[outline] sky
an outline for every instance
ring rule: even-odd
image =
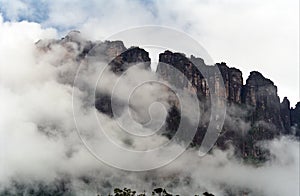
[[[54,29],[58,38],[64,36],[71,30],[75,29],[79,30],[88,38],[94,40],[102,40],[125,29],[147,25],[161,25],[183,31],[199,42],[206,50],[215,62],[225,62],[231,67],[236,67],[243,71],[245,81],[249,74],[253,70],[259,71],[266,77],[272,80],[277,85],[281,101],[285,95],[290,99],[292,107],[299,100],[299,0],[247,0],[243,1],[235,0],[189,0],[185,1],[175,0],[91,0],[84,1],[78,0],[55,0],[51,1],[41,0],[0,0],[0,10],[2,20],[16,22],[27,21],[39,24],[44,29]]]
[[[59,182],[68,182],[69,186],[79,195],[95,195],[103,193],[110,193],[112,187],[130,187],[139,191],[150,190],[155,186],[170,187],[172,192],[182,195],[198,194],[207,191],[217,195],[225,195],[224,186],[236,191],[247,190],[253,191],[253,195],[280,196],[285,195],[299,195],[299,141],[290,136],[278,138],[271,141],[256,144],[270,151],[270,160],[258,168],[245,163],[234,155],[234,148],[223,151],[216,149],[206,156],[201,157],[198,150],[193,148],[186,150],[184,146],[153,132],[147,121],[151,117],[155,125],[162,125],[160,121],[166,113],[162,109],[168,109],[170,94],[159,85],[152,85],[152,81],[160,81],[155,73],[137,67],[130,69],[120,77],[109,71],[103,71],[108,62],[99,62],[102,58],[101,47],[95,49],[98,57],[88,55],[84,61],[79,63],[77,57],[82,51],[86,39],[95,40],[104,40],[110,37],[117,37],[119,31],[146,25],[159,25],[184,32],[199,42],[215,62],[226,62],[230,66],[243,70],[245,80],[251,71],[256,70],[274,81],[278,87],[281,98],[288,96],[294,105],[299,99],[299,8],[297,0],[244,0],[243,2],[235,0],[146,1],[120,0],[64,0],[42,1],[0,0],[0,179],[0,192],[7,188],[15,191],[15,184],[20,184],[40,189],[40,182],[56,187]],[[111,118],[100,112],[95,112],[93,88],[101,93],[114,93],[120,102],[131,105],[120,104],[121,108],[132,107],[134,111],[132,119],[124,110],[116,111],[117,118]],[[249,123],[243,121],[245,113],[234,106],[226,107],[226,118],[232,130],[241,133],[250,127]],[[198,105],[188,96],[183,96],[179,105],[183,105],[181,113],[191,124],[198,123],[200,112],[195,111]],[[80,30],[81,34],[71,33],[80,44],[60,42],[58,45],[47,39],[59,39],[74,29]],[[110,142],[121,146],[134,154],[126,154],[113,148]],[[146,170],[166,165],[156,170],[137,172],[127,172]],[[185,151],[177,160],[172,156]],[[49,52],[44,46],[52,42]],[[138,134],[150,137],[132,137]],[[130,43],[126,40],[125,45],[130,48]],[[123,128],[131,133],[130,138]],[[186,41],[177,39],[176,43]],[[138,115],[146,114],[147,108],[150,115]],[[183,95],[190,95],[184,90]],[[35,44],[40,39],[45,40]],[[193,43],[187,46],[193,48]],[[105,135],[99,129],[104,130]]]

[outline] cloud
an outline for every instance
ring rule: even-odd
[[[39,22],[45,27],[56,27],[62,35],[71,29],[78,29],[93,39],[102,39],[122,30],[143,25],[161,25],[179,29],[189,34],[202,44],[216,62],[226,61],[229,65],[240,68],[244,73],[244,79],[253,70],[259,71],[272,80],[279,86],[279,93],[281,97],[288,96],[294,104],[299,100],[299,44],[299,16],[299,2],[295,0],[281,1],[241,1],[232,0],[220,1],[216,0],[210,1],[202,1],[190,0],[186,2],[178,1],[130,1],[126,0],[118,1],[71,1],[42,1],[38,3],[34,1],[11,1],[1,0],[1,11],[8,20],[27,20]]]
[[[104,137],[98,132],[99,126],[94,119],[95,118],[93,105],[86,104],[89,100],[89,88],[95,80],[96,74],[103,66],[89,60],[87,64],[80,64],[74,59],[80,48],[76,44],[54,45],[50,51],[37,50],[35,43],[40,39],[57,39],[57,32],[53,29],[44,29],[38,23],[22,22],[4,22],[0,18],[0,74],[0,113],[1,117],[0,122],[0,190],[20,191],[17,185],[25,185],[25,188],[39,190],[42,183],[52,190],[58,188],[64,182],[66,189],[78,195],[102,193],[109,193],[113,187],[130,187],[140,191],[149,190],[155,187],[162,186],[174,193],[185,195],[207,191],[222,195],[232,192],[248,190],[255,195],[259,194],[268,195],[299,195],[299,142],[289,138],[284,138],[261,144],[271,151],[272,157],[265,165],[258,167],[247,165],[233,156],[233,152],[216,150],[204,157],[200,158],[194,148],[189,150],[170,164],[159,169],[146,172],[127,172],[110,167],[96,160],[83,145],[76,131],[73,116],[73,109],[81,112],[76,114],[81,120],[78,128],[86,131],[83,136],[97,148],[104,151],[104,156],[113,157],[118,161],[133,167],[138,167],[142,165],[154,165],[163,157],[182,149],[181,145],[175,144],[144,159],[139,159],[121,154],[108,147]],[[98,112],[98,117],[102,119],[102,127],[109,132],[111,137],[118,140],[120,144],[135,150],[143,150],[150,149],[169,140],[159,135],[154,135],[150,140],[144,139],[131,139],[128,143],[128,135],[120,134],[121,130],[116,121]],[[155,79],[154,73],[135,69],[123,78],[121,89],[129,89],[136,85],[129,79],[138,78]],[[140,95],[144,98],[139,100],[137,106],[148,105],[159,92],[160,86],[147,86],[136,95]],[[88,88],[75,88],[76,93],[74,98],[71,82],[77,69],[80,65],[85,65],[84,74],[79,87]],[[113,73],[106,73],[108,78],[113,79]],[[137,127],[132,128],[147,131],[143,126]],[[124,95],[123,91],[118,91],[118,96]],[[63,73],[72,73],[68,78]],[[72,107],[72,97],[76,104]],[[153,89],[147,92],[148,88]]]
[[[19,19],[20,16],[22,12],[26,11],[27,8],[28,10],[28,6],[23,2],[19,0],[13,1],[6,0],[2,0],[0,1],[1,5],[1,11],[5,11],[5,15],[7,15],[7,18],[14,20]]]
[[[12,1],[6,0],[0,0],[0,11],[3,15],[6,20],[19,21],[25,20],[37,22],[42,22],[48,18],[48,9],[47,2],[43,0],[42,1],[28,0],[16,0]]]

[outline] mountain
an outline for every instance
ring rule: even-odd
[[[255,70],[245,79],[241,70],[229,66],[224,62],[208,65],[199,57],[185,55],[179,51],[161,51],[156,71],[151,70],[149,52],[140,47],[126,47],[122,41],[91,41],[86,39],[77,31],[73,31],[61,39],[40,40],[33,45],[33,43],[7,48],[11,52],[21,52],[24,64],[19,60],[10,64],[21,68],[17,71],[26,75],[15,75],[4,84],[4,104],[9,112],[5,117],[3,133],[5,147],[2,159],[5,170],[0,187],[0,195],[107,195],[150,194],[169,195],[166,190],[179,195],[244,195],[298,195],[298,184],[300,120],[300,101],[294,108],[286,96],[280,101],[275,83]],[[222,121],[218,122],[214,128],[213,148],[203,157],[198,154],[203,149],[211,123],[221,117]]]
[[[260,148],[256,146],[257,142],[263,140],[270,140],[284,134],[293,134],[299,137],[300,101],[295,108],[291,108],[289,100],[285,97],[281,103],[277,91],[277,86],[269,79],[265,78],[262,74],[257,71],[251,72],[245,84],[243,82],[243,74],[239,69],[228,67],[224,62],[214,65],[219,69],[224,82],[225,92],[218,88],[220,80],[212,67],[204,64],[203,59],[192,56],[188,59],[183,53],[174,53],[170,51],[166,51],[163,53],[159,54],[159,63],[156,71],[166,80],[171,82],[178,88],[195,90],[200,101],[207,103],[209,102],[211,88],[216,92],[213,93],[220,97],[225,96],[227,103],[227,113],[225,123],[219,139],[218,138],[217,145],[222,148],[226,148],[226,143],[230,141],[244,157],[248,157],[262,159],[264,154]],[[177,131],[180,113],[175,106],[170,109],[166,124],[171,136]],[[207,122],[202,122],[202,126],[200,125],[194,140],[195,145],[201,144],[204,135],[207,127]],[[209,78],[205,78],[192,62],[196,62],[198,66],[202,66],[202,69]],[[191,87],[184,79],[180,80],[180,75],[175,75],[179,73],[184,73],[188,80],[192,85]],[[134,50],[130,49],[126,53],[136,52],[135,56],[139,56],[140,51],[136,49]],[[165,64],[171,65],[180,71],[177,73],[170,69]],[[126,60],[127,53],[119,55]],[[213,88],[209,87],[207,80],[211,81]],[[145,62],[149,61],[149,58],[145,58]],[[204,111],[209,114],[209,110]],[[132,59],[128,62],[133,63]],[[232,121],[238,121],[236,124]]]
[[[263,159],[265,153],[260,148],[256,146],[257,142],[263,140],[269,140],[279,136],[288,134],[293,135],[300,136],[300,102],[292,109],[289,100],[285,97],[281,103],[277,91],[277,86],[269,79],[265,78],[262,74],[257,71],[252,71],[244,84],[243,79],[243,74],[239,69],[230,67],[224,62],[213,65],[206,65],[203,59],[194,56],[188,57],[184,54],[177,52],[165,51],[159,55],[159,62],[156,72],[165,80],[170,82],[180,89],[185,89],[191,92],[195,92],[200,101],[203,115],[200,123],[193,141],[193,145],[200,145],[206,132],[210,117],[211,95],[217,96],[226,100],[226,113],[225,122],[216,145],[223,149],[227,148],[229,143],[236,147],[236,152],[245,158],[254,158]],[[51,49],[55,44],[63,47],[70,51],[75,43],[77,51],[74,57],[79,64],[89,58],[103,58],[107,60],[109,69],[116,75],[120,75],[131,66],[137,63],[143,64],[143,69],[150,71],[150,60],[149,53],[142,48],[136,47],[126,48],[122,41],[93,42],[82,39],[79,32],[73,31],[60,40],[42,40],[36,43],[37,48],[41,51],[46,51]],[[176,132],[179,125],[180,117],[180,109],[177,104],[169,102],[173,105],[169,111],[165,126],[167,133],[163,133],[170,139]],[[113,118],[114,115],[112,111],[111,102],[109,93],[96,93],[95,106],[99,112],[104,113]],[[180,71],[175,72],[166,65],[170,65]],[[180,74],[184,75],[188,81],[184,80]],[[224,88],[220,87],[224,84]]]
[[[299,122],[300,116],[299,114],[300,102],[298,102],[295,108],[291,108],[289,100],[285,97],[281,103],[277,92],[277,88],[271,80],[266,78],[260,73],[256,71],[251,72],[245,84],[243,82],[243,76],[241,71],[236,68],[230,68],[224,62],[215,64],[220,71],[224,82],[224,89],[218,88],[220,81],[218,75],[212,67],[205,64],[201,58],[196,58],[192,56],[189,58],[181,53],[175,53],[166,51],[159,55],[159,62],[157,70],[167,81],[177,81],[176,85],[180,88],[191,88],[186,82],[178,80],[179,76],[173,74],[166,64],[173,66],[186,76],[197,94],[200,100],[208,101],[210,98],[210,91],[214,91],[213,93],[220,97],[224,96],[227,101],[227,113],[225,122],[221,136],[217,143],[220,147],[224,147],[224,145],[227,141],[231,141],[234,145],[238,147],[245,157],[251,156],[258,157],[262,152],[255,145],[258,141],[271,139],[283,134],[294,134],[299,137]],[[238,126],[240,130],[232,130],[235,126],[232,125],[232,121],[238,121],[246,123],[249,123],[250,127],[245,127],[246,135],[240,135],[244,127]],[[199,128],[198,133],[195,139],[195,144],[200,144],[204,134],[206,126]],[[205,78],[192,62],[196,62],[206,74],[208,77]],[[207,81],[210,81],[212,88],[209,89]],[[234,111],[237,107],[239,111]]]

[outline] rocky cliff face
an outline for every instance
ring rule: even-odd
[[[281,132],[285,132],[285,129],[283,125],[284,119],[281,118],[280,106],[280,100],[277,94],[277,88],[272,81],[266,78],[259,72],[253,71],[250,75],[245,84],[243,88],[243,103],[249,106],[253,109],[250,116],[250,121],[257,129],[265,132],[268,131],[269,133],[268,137],[273,137]],[[266,139],[265,137],[260,139]]]
[[[105,42],[98,41],[94,42],[84,39],[81,35],[79,31],[72,31],[60,40],[40,40],[35,44],[41,55],[53,54],[50,52],[58,53],[56,60],[52,62],[56,67],[61,67],[60,73],[62,82],[65,83],[73,84],[77,69],[81,63],[100,62],[109,65],[105,68],[113,72],[114,74],[118,75],[124,72],[131,66],[135,65],[151,71],[149,53],[143,49],[138,47],[132,47],[127,49],[122,41],[103,41]],[[113,117],[111,105],[111,98],[109,94],[105,93],[96,93],[95,102],[95,107],[101,112]]]
[[[298,102],[295,107],[291,109],[291,123],[293,127],[292,126],[292,130],[296,136],[300,137],[300,102]]]
[[[198,97],[204,105],[204,114],[194,141],[196,145],[200,144],[205,133],[209,119],[210,114],[209,107],[211,94],[227,99],[227,113],[222,133],[217,143],[220,147],[224,147],[228,141],[239,147],[245,154],[257,155],[261,152],[253,147],[254,143],[258,140],[271,139],[281,134],[295,134],[300,137],[300,101],[295,108],[290,109],[290,104],[288,99],[284,98],[281,104],[277,92],[277,88],[272,81],[266,78],[260,73],[255,71],[251,72],[245,84],[243,82],[243,76],[241,71],[235,68],[230,68],[224,63],[218,63],[212,66],[205,65],[203,59],[192,56],[189,58],[181,53],[174,53],[170,51],[165,51],[159,55],[159,62],[157,71],[165,80],[169,81],[178,88],[184,88],[192,92],[196,92]],[[60,40],[45,40],[37,42],[36,45],[39,50],[46,53],[54,47],[61,47],[61,59],[55,63],[60,63],[60,61],[66,61],[71,58],[75,60],[79,64],[87,59],[93,59],[94,61],[105,60],[108,64],[109,69],[118,76],[131,66],[137,64],[150,71],[150,62],[149,53],[143,49],[138,47],[126,48],[122,41],[93,42],[82,39],[79,32],[73,31]],[[99,111],[113,117],[111,109],[111,103],[110,95],[106,94],[97,94],[95,106]],[[169,137],[176,131],[180,117],[180,113],[175,105],[170,109],[168,118],[166,122],[166,127],[170,132]],[[70,76],[70,82],[73,82],[75,72],[65,71],[63,68],[61,75],[66,78]],[[170,69],[169,66],[176,68],[178,72]],[[200,68],[201,72],[196,68],[195,64]],[[224,84],[224,89],[219,87]],[[182,78],[186,77],[188,82]]]
[[[251,115],[249,115],[249,119],[253,125],[254,124],[260,121],[264,121],[264,124],[274,124],[277,131],[288,130],[290,129],[290,116],[289,114],[290,110],[289,101],[285,98],[282,105],[277,94],[277,88],[272,81],[266,78],[260,73],[255,71],[250,73],[250,75],[245,84],[243,84],[243,79],[242,72],[235,68],[230,68],[224,63],[219,63],[215,65],[219,68],[222,78],[224,82],[225,92],[222,92],[220,88],[218,88],[218,83],[220,83],[220,79],[216,77],[216,73],[212,71],[211,66],[206,66],[203,61],[198,61],[200,66],[204,67],[203,70],[207,72],[208,78],[204,78],[203,76],[193,64],[195,57],[188,58],[183,54],[167,51],[159,55],[159,63],[157,71],[167,80],[172,81],[176,81],[176,87],[189,88],[187,83],[181,82],[180,77],[172,73],[168,72],[166,64],[172,65],[187,77],[193,87],[201,97],[208,98],[212,90],[219,96],[225,96],[229,104],[244,105],[251,110]],[[212,81],[212,88],[208,88],[208,80]]]
[[[219,63],[213,66],[206,66],[203,59],[192,56],[188,59],[184,54],[178,53],[174,53],[167,51],[159,55],[159,62],[157,70],[167,81],[175,82],[176,86],[180,88],[191,88],[195,89],[200,98],[205,99],[209,98],[211,92],[221,97],[225,97],[229,102],[238,103],[242,102],[241,96],[243,84],[242,72],[235,68],[230,68],[224,63]],[[183,77],[175,73],[170,73],[167,65],[171,65],[175,67],[179,72],[184,74],[184,75],[192,85],[192,88],[182,79],[179,78]],[[225,89],[225,93],[219,88],[221,80],[215,68],[217,66],[220,73],[223,78]],[[196,62],[199,67],[201,71],[205,72],[205,74],[200,73],[199,69],[197,69],[193,62]],[[207,81],[211,81],[211,87]],[[203,75],[207,75],[206,79]]]
[[[148,69],[150,70],[151,59],[149,57],[149,53],[145,51],[145,50],[138,47],[132,47],[125,51],[121,54],[115,56],[115,57],[109,64],[111,68],[112,71],[119,74],[123,72],[129,67],[133,65],[139,65],[146,69]]]
[[[226,91],[226,97],[228,101],[228,102],[233,103],[241,104],[242,103],[241,94],[242,94],[243,82],[242,72],[239,70],[235,68],[230,68],[225,64],[227,63],[221,63],[217,65],[221,73],[223,78],[224,84]]]
[[[109,69],[113,72],[118,75],[122,74],[125,71],[131,66],[133,65],[141,67],[147,70],[151,70],[150,64],[151,59],[149,57],[149,53],[145,51],[145,50],[138,47],[133,47],[127,50],[123,50],[124,48],[121,49],[124,51],[121,53],[119,53],[120,49],[120,47],[116,47],[116,43],[110,42],[108,43],[113,44],[108,47],[109,51],[109,54],[111,54],[115,55],[113,59],[109,62]],[[113,117],[113,113],[111,103],[111,96],[107,94],[99,93],[96,96],[95,107],[101,112],[106,114],[111,117]]]
[[[235,68],[230,68],[224,63],[218,63],[213,66],[207,66],[202,59],[193,57],[189,58],[183,54],[167,51],[159,55],[159,62],[157,71],[167,80],[174,84],[179,88],[183,88],[192,89],[197,92],[198,97],[202,100],[209,102],[210,94],[213,93],[220,97],[225,97],[227,101],[227,113],[221,136],[217,143],[222,148],[230,140],[234,145],[239,147],[245,156],[252,156],[259,157],[263,152],[255,147],[255,142],[259,140],[272,139],[281,134],[290,134],[292,125],[295,133],[299,134],[300,116],[300,102],[295,109],[291,109],[289,101],[286,97],[281,104],[277,92],[277,88],[272,81],[266,78],[260,73],[256,71],[251,72],[244,85],[243,80],[242,72]],[[195,138],[195,143],[200,144],[205,132],[206,122],[202,122]],[[185,76],[192,85],[190,86],[182,80],[181,76],[168,69],[167,64],[174,67]],[[220,87],[220,79],[214,67],[217,66],[224,82],[225,92]],[[200,73],[193,63],[197,63],[197,65],[205,74]],[[175,114],[173,108],[171,116]],[[170,126],[173,132],[175,127]],[[209,114],[209,110],[203,112]],[[203,75],[207,75],[205,79]]]
[[[280,105],[280,113],[283,124],[284,130],[285,130],[285,134],[290,134],[291,130],[292,120],[291,112],[290,101],[286,98],[288,97],[284,97],[284,98],[281,104]],[[295,124],[295,122],[292,123]]]

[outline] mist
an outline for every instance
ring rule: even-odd
[[[253,166],[236,157],[232,148],[223,151],[216,148],[204,157],[199,157],[197,149],[191,148],[185,150],[184,144],[174,142],[170,143],[167,138],[154,132],[165,120],[170,105],[167,100],[171,96],[163,85],[146,84],[136,90],[135,96],[130,97],[134,106],[126,105],[129,92],[144,81],[161,81],[155,73],[137,66],[129,69],[116,86],[112,85],[121,77],[106,69],[107,59],[102,62],[91,57],[79,62],[75,57],[84,49],[75,44],[65,46],[55,45],[48,51],[39,50],[37,43],[40,39],[49,42],[59,38],[56,31],[50,28],[46,29],[35,23],[25,22],[3,22],[0,16],[0,109],[0,192],[7,190],[15,194],[21,185],[25,186],[26,193],[29,189],[38,190],[45,186],[49,189],[57,189],[63,182],[64,188],[76,195],[110,194],[116,186],[120,188],[126,187],[149,192],[156,187],[164,187],[171,193],[183,195],[200,194],[207,191],[217,195],[237,195],[246,191],[250,195],[264,195],[269,196],[284,195],[299,196],[299,141],[291,137],[283,137],[270,141],[263,141],[257,144],[270,151],[271,158],[261,166]],[[118,112],[118,118],[112,118],[96,110],[94,106],[95,93],[109,93],[113,91],[124,109]],[[237,120],[236,114],[242,112],[232,107],[226,120],[238,122],[231,127],[248,130],[249,126],[246,122]],[[134,151],[145,151],[168,145],[150,153],[137,156],[114,149],[108,141],[112,141],[122,147]],[[154,168],[147,171],[124,171],[124,168]],[[144,126],[153,117],[157,118],[148,126]],[[130,130],[132,134],[124,133],[122,127]],[[187,95],[184,99],[188,102],[194,98]],[[132,121],[128,121],[128,114],[133,114]],[[74,39],[85,42],[84,38],[76,37]],[[149,109],[149,115],[140,115]],[[182,151],[181,156],[174,156]],[[141,137],[148,134],[152,137]],[[151,105],[157,102],[161,105]],[[187,113],[187,117],[194,115]],[[102,76],[99,80],[99,72]]]

